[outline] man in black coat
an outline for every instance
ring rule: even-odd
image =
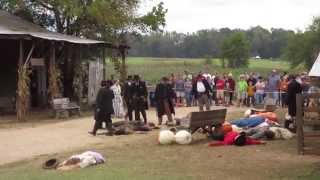
[[[128,78],[124,85],[124,86],[123,94],[124,98],[127,108],[127,112],[126,117],[127,119],[128,117],[131,122],[133,118],[132,116],[134,107],[133,106],[133,96],[132,98],[133,91],[132,93],[133,89],[133,85],[132,76],[128,76]]]
[[[296,115],[296,94],[300,94],[302,92],[302,88],[300,84],[296,81],[296,77],[294,75],[290,75],[289,78],[289,82],[287,94],[288,112],[291,117],[295,117]]]
[[[148,106],[147,104],[147,100],[148,94],[146,84],[144,81],[141,81],[139,76],[137,75],[134,76],[134,81],[132,93],[133,101],[133,105],[135,113],[135,120],[137,121],[141,121],[140,117],[140,113],[142,114],[144,121],[145,125],[147,122],[146,110]]]
[[[203,111],[203,107],[204,105],[206,106],[206,110],[210,110],[210,106],[209,101],[210,91],[212,94],[212,90],[207,80],[200,74],[199,74],[195,82],[193,83],[192,88],[192,93],[196,98],[198,100],[199,110],[202,111]]]
[[[159,125],[163,124],[162,123],[162,117],[163,115],[167,115],[168,121],[168,125],[173,123],[172,114],[176,113],[175,112],[174,110],[173,99],[175,96],[174,92],[171,85],[169,84],[169,80],[167,77],[163,77],[160,83],[158,84],[157,84],[155,92],[156,106],[157,110],[158,120]]]
[[[102,127],[102,123],[105,122],[108,130],[108,134],[111,135],[113,133],[111,116],[114,112],[112,100],[113,100],[114,96],[113,92],[110,90],[111,82],[103,81],[101,83],[101,87],[97,95],[96,99],[95,118],[95,123],[92,131],[90,132],[89,133],[95,136],[98,129]]]

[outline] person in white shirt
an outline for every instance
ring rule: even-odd
[[[206,110],[210,110],[210,105],[209,101],[210,91],[212,94],[212,90],[208,82],[205,77],[204,77],[200,74],[199,74],[195,82],[193,83],[192,92],[195,96],[198,101],[199,110],[202,111],[203,111],[203,107],[204,105],[206,106]]]

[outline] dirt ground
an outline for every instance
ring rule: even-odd
[[[43,120],[44,123],[36,123],[36,122],[20,124],[12,124],[9,126],[2,126],[6,128],[0,128],[0,140],[1,144],[0,149],[0,165],[33,158],[33,157],[41,155],[52,154],[79,149],[86,147],[91,147],[95,148],[95,145],[106,143],[111,146],[117,146],[117,145],[138,140],[139,140],[147,135],[132,135],[123,137],[114,137],[98,136],[94,137],[89,135],[87,132],[91,130],[93,123],[92,116],[69,120]],[[193,108],[176,108],[176,117],[183,117],[189,112],[197,110],[194,106]],[[156,122],[156,118],[155,109],[148,110],[149,121]],[[237,112],[241,113],[245,109],[233,108],[229,108],[227,112]],[[1,121],[5,121],[2,117]]]

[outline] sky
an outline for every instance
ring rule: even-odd
[[[165,28],[166,31],[174,31],[186,33],[189,32],[194,32],[198,30],[215,28],[216,29],[227,27],[232,29],[236,28],[247,29],[259,25],[267,29],[276,28],[281,28],[295,30],[305,30],[308,25],[312,23],[313,17],[320,16],[320,0],[143,0],[139,12],[141,14],[150,11],[152,7],[160,2],[164,2],[164,5],[168,12],[166,16],[166,21],[167,25]]]

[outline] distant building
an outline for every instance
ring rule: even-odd
[[[254,59],[259,60],[262,58],[259,56],[255,56]]]

